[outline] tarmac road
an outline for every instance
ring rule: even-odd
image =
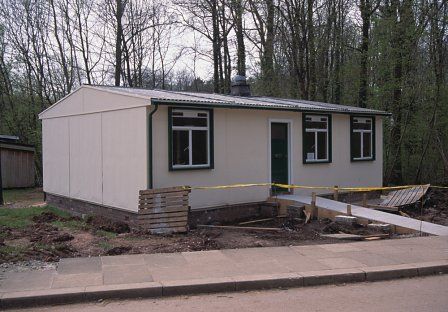
[[[96,303],[49,307],[40,307],[33,309],[19,310],[15,311],[44,311],[49,312],[58,311],[107,312],[170,311],[178,312],[201,311],[236,311],[240,312],[247,311],[327,311],[335,312],[342,311],[360,311],[364,312],[379,311],[404,311],[408,312],[415,311],[448,311],[448,275],[442,275],[422,278],[405,279],[371,283],[352,284],[336,286],[326,286],[278,290],[232,293],[224,293],[208,295],[187,296],[158,299],[110,301]]]

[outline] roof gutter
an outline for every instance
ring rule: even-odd
[[[154,105],[154,107],[148,115],[148,120],[147,124],[148,130],[148,159],[147,164],[148,162],[148,189],[152,189],[153,187],[153,149],[152,122],[152,118],[158,109],[159,106],[158,103],[153,103],[151,100],[151,106]]]

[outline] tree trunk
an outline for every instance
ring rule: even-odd
[[[116,23],[115,46],[115,86],[120,86],[121,81],[122,63],[122,42],[123,32],[122,19],[124,12],[124,8],[125,4],[123,0],[116,0],[116,8],[115,15]]]

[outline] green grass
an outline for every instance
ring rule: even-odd
[[[43,207],[38,207],[16,208],[0,208],[0,226],[6,226],[12,228],[23,228],[30,225],[34,216],[39,215],[44,212],[52,212],[57,215],[63,217],[67,217],[71,216],[68,213],[51,206],[45,206]]]
[[[106,251],[114,247],[113,245],[106,241],[100,241],[99,243],[98,241],[98,246],[102,248],[102,249]]]
[[[10,246],[6,245],[4,246],[0,246],[0,254],[4,254],[9,256],[7,257],[15,257],[19,255],[25,251],[28,248],[24,246]]]
[[[111,239],[116,237],[117,235],[117,234],[112,232],[101,230],[97,230],[96,233],[99,236],[101,236],[105,238]]]
[[[88,229],[89,226],[82,220],[68,220],[66,221],[55,221],[51,223],[53,225],[59,228],[60,229],[81,230],[85,230]]]
[[[24,200],[28,200],[41,197],[43,196],[41,192],[39,192],[34,188],[26,188],[22,189],[13,189],[3,190],[3,195],[5,203],[6,202],[16,202]]]

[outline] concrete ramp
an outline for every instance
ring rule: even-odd
[[[397,226],[429,234],[441,236],[448,236],[448,227],[414,219],[375,210],[351,204],[351,210],[353,216],[378,222],[391,224]],[[346,214],[347,210],[347,203],[345,203],[320,197],[316,197],[316,206],[319,208],[325,209],[343,214]],[[281,199],[294,201],[310,205],[312,200],[312,196],[300,195],[278,195],[277,198]]]

